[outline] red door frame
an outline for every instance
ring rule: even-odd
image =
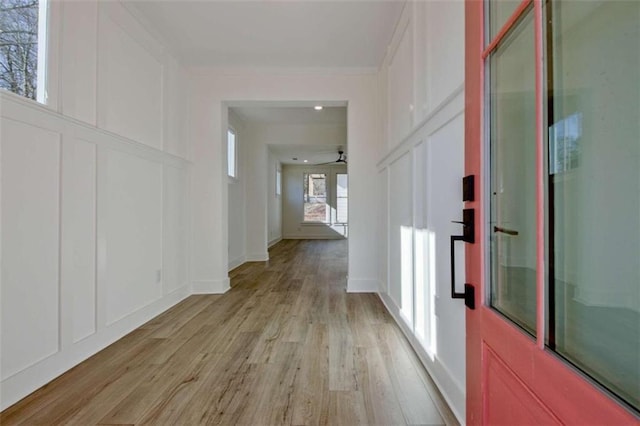
[[[484,43],[484,0],[465,0],[465,175],[475,175],[475,201],[467,202],[466,208],[475,208],[477,221],[475,244],[466,244],[466,280],[474,285],[478,302],[475,310],[466,309],[466,325],[467,423],[471,425],[500,423],[507,424],[587,424],[610,425],[638,424],[637,418],[545,347],[545,217],[544,132],[543,37],[542,0],[524,0],[501,30],[485,49]],[[537,327],[536,340],[527,335],[488,306],[485,299],[488,284],[485,279],[485,261],[489,248],[486,242],[484,181],[487,172],[484,168],[484,61],[525,10],[533,4],[534,9],[536,76],[536,149],[537,175],[536,191],[537,203]],[[503,396],[510,400],[495,401]]]

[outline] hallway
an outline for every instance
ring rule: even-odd
[[[347,240],[284,240],[270,249],[270,262],[247,263],[231,272],[231,291],[223,295],[193,295],[2,413],[0,421],[3,425],[20,424],[243,424],[260,425],[345,424],[456,424],[455,419],[400,331],[375,294],[346,294]]]

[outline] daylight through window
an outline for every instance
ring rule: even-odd
[[[348,223],[348,175],[337,173],[336,176],[336,223]]]
[[[327,175],[324,173],[304,173],[304,222],[315,222],[328,223],[329,221],[327,205]]]
[[[0,88],[34,100],[38,100],[38,78],[39,66],[38,62],[39,28],[40,2],[36,0],[0,0]]]
[[[236,136],[233,130],[229,129],[228,132],[228,150],[227,155],[228,153],[228,176],[233,178],[237,178],[236,161]]]

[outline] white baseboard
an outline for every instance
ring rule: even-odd
[[[346,239],[346,237],[339,235],[285,235],[281,238],[283,239],[302,240],[312,240],[316,239],[329,240],[337,240]]]
[[[449,406],[459,423],[463,425],[466,423],[466,390],[453,376],[443,363],[436,356],[432,359],[420,344],[406,324],[400,318],[400,313],[392,299],[385,293],[378,293],[379,297],[388,311],[394,319],[414,350],[423,365],[438,388],[442,396]]]
[[[255,253],[247,254],[246,257],[246,261],[248,262],[263,261],[267,261],[269,260],[269,256],[268,252],[263,252],[265,253]]]
[[[379,290],[379,284],[378,280],[370,279],[353,279],[349,278],[347,284],[347,293],[377,293]]]
[[[192,282],[192,294],[222,294],[227,292],[230,288],[230,279],[228,277],[218,280],[200,280]]]
[[[244,263],[246,262],[246,256],[242,255],[228,262],[228,271],[230,271],[238,267]]]
[[[268,243],[268,248],[270,248],[274,245],[283,240],[281,236],[278,237],[273,239]]]
[[[100,328],[93,334],[77,342],[64,347],[60,351],[29,367],[3,380],[0,384],[0,411],[4,410],[72,368],[173,306],[190,295],[188,285],[174,291],[166,296],[123,318],[106,327]]]

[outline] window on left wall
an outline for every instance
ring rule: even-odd
[[[0,88],[45,104],[45,68],[46,4],[46,0],[0,0]]]
[[[231,178],[237,178],[237,155],[236,134],[232,128],[228,129],[227,144],[227,150],[228,158],[227,156],[228,176]]]

